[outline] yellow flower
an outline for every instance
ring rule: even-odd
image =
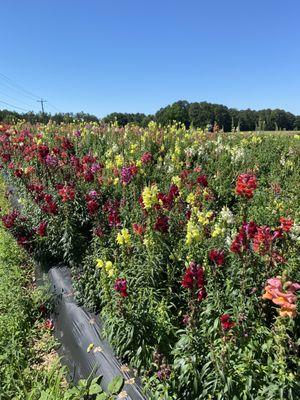
[[[113,263],[110,261],[106,261],[105,265],[105,269],[109,277],[113,276],[114,272]]]
[[[199,241],[201,238],[201,236],[199,228],[192,220],[189,220],[187,224],[187,225],[186,244],[188,245],[192,244],[193,241]]]
[[[98,268],[102,268],[108,275],[109,277],[113,276],[114,272],[114,270],[113,263],[110,261],[104,261],[100,259],[97,259],[97,264],[96,264]]]
[[[117,167],[121,167],[123,165],[124,161],[123,157],[120,155],[116,155],[115,158],[115,162]]]
[[[95,260],[97,261],[97,264],[96,264],[98,268],[103,268],[104,264],[104,261],[100,259]]]
[[[214,229],[211,235],[214,238],[223,234],[224,232],[224,228],[222,228],[218,225],[215,225]]]
[[[171,180],[173,184],[177,185],[179,188],[181,185],[181,178],[178,176],[173,176]]]
[[[157,203],[157,199],[158,189],[156,185],[154,185],[150,187],[145,187],[142,193],[142,197],[144,206],[146,210],[151,208],[153,205]]]
[[[129,246],[131,243],[131,237],[129,232],[127,228],[123,228],[117,235],[117,240],[116,238],[117,243],[121,246]]]
[[[119,179],[117,176],[114,180],[114,185],[118,185],[119,181]]]
[[[105,165],[106,169],[109,169],[107,170],[112,169],[113,169],[113,164],[111,160],[107,160]]]
[[[186,202],[189,204],[193,205],[195,202],[195,194],[191,192],[191,194],[190,192],[186,198]]]

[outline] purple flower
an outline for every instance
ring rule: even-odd
[[[93,163],[91,167],[91,172],[94,173],[96,173],[99,169],[100,171],[100,165],[97,163]]]
[[[132,179],[133,178],[132,167],[123,167],[121,171],[121,179],[124,184],[128,184]]]
[[[50,167],[54,167],[57,166],[58,162],[57,158],[53,156],[52,156],[49,154],[48,153],[45,159],[46,164]]]

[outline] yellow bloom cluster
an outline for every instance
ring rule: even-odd
[[[100,259],[97,259],[97,264],[96,264],[99,269],[103,269],[107,274],[110,278],[111,277],[113,276],[115,271],[113,265],[114,264],[110,261],[104,261]]]
[[[124,162],[124,158],[120,155],[116,155],[115,158],[115,163],[117,167],[121,167],[122,166]]]
[[[187,224],[187,225],[186,244],[189,245],[193,243],[193,241],[199,241],[201,238],[201,234],[198,226],[191,220],[189,220]]]
[[[129,232],[127,228],[123,228],[117,235],[116,242],[121,246],[130,246],[131,242],[131,237]]]
[[[158,200],[157,199],[158,189],[156,185],[152,185],[151,187],[145,187],[142,193],[142,197],[144,206],[146,210],[150,209],[152,206],[156,204]]]
[[[209,224],[213,213],[212,211],[203,212],[199,211],[195,206],[193,209],[192,207],[192,214],[190,219],[187,224],[186,244],[189,245],[200,240],[201,240],[202,237],[203,227]]]

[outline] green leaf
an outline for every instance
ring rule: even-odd
[[[109,383],[108,387],[108,391],[112,394],[117,394],[122,390],[124,383],[124,378],[121,376],[117,376]]]
[[[102,393],[102,389],[100,385],[96,384],[92,384],[89,389],[89,395],[93,395],[97,394]]]
[[[105,393],[100,393],[102,394],[98,394],[96,398],[96,400],[104,400],[108,399],[108,395]]]

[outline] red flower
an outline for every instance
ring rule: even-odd
[[[228,331],[229,330],[235,326],[235,323],[231,321],[231,316],[228,314],[224,314],[220,316],[220,318],[221,326],[224,331]]]
[[[14,175],[17,177],[21,178],[23,174],[23,173],[22,169],[17,169],[14,171]]]
[[[246,173],[238,176],[237,182],[236,185],[236,194],[242,196],[242,197],[251,198],[253,197],[254,191],[257,187],[257,179],[255,175]]]
[[[133,223],[132,226],[134,233],[140,236],[145,232],[145,228],[141,225],[136,223]]]
[[[94,215],[98,210],[99,209],[99,205],[97,201],[95,200],[89,200],[87,203],[87,208],[88,212],[90,215]]]
[[[37,228],[36,231],[40,237],[43,237],[47,236],[47,224],[48,226],[47,222],[41,222]]]
[[[62,200],[62,202],[73,201],[75,197],[75,191],[73,187],[68,186],[64,186],[64,187],[58,190],[58,194],[61,196]]]
[[[52,330],[54,327],[53,321],[51,319],[47,319],[44,323],[44,327],[49,330]]]
[[[239,231],[239,232],[231,244],[230,248],[230,252],[231,251],[235,253],[241,253],[248,250],[249,248],[249,240],[253,238],[255,235],[258,229],[256,224],[252,221],[248,222],[250,223],[244,222]]]
[[[103,229],[99,226],[95,228],[94,228],[93,232],[95,236],[99,237],[103,237],[104,235]]]
[[[14,227],[15,222],[19,215],[19,213],[15,210],[12,211],[12,212],[2,216],[1,218],[2,222],[5,227],[5,228],[10,229]]]
[[[157,231],[163,233],[167,233],[169,228],[169,219],[167,216],[161,215],[163,216],[158,216],[155,223],[154,228]]]
[[[292,219],[288,219],[283,217],[280,217],[281,229],[286,232],[289,232],[293,226],[294,222]]]
[[[115,282],[114,286],[114,290],[118,292],[119,292],[122,297],[126,297],[128,296],[127,289],[127,283],[126,279],[122,278],[118,278]]]
[[[197,178],[197,183],[198,183],[204,187],[207,187],[208,185],[207,179],[206,175],[199,175]]]
[[[224,250],[212,249],[209,253],[209,259],[217,265],[220,266],[224,263],[225,254],[224,256]]]
[[[248,249],[249,246],[248,245],[246,233],[243,227],[241,227],[239,232],[231,244],[230,249],[231,252],[240,254],[241,253]]]
[[[174,204],[174,202],[175,198],[179,196],[179,190],[177,186],[178,185],[172,184],[170,187],[169,191],[167,194],[161,193],[159,193],[157,197],[159,201],[161,201],[164,209],[171,210]],[[159,204],[156,208],[160,208]]]
[[[253,239],[253,250],[261,255],[265,255],[270,250],[273,239],[273,236],[271,232],[269,227],[265,226],[257,227],[257,231]]]
[[[198,265],[194,262],[191,262],[185,272],[183,278],[181,282],[181,284],[183,287],[192,291],[196,291],[197,293],[198,300],[201,301],[206,295],[205,287],[204,270],[202,266]]]
[[[85,171],[83,175],[85,181],[88,182],[92,182],[94,180],[94,176],[92,172],[89,170],[87,171]]]
[[[44,145],[39,145],[37,149],[38,151],[38,157],[40,161],[44,161],[47,156],[48,155],[50,151],[48,146]]]

